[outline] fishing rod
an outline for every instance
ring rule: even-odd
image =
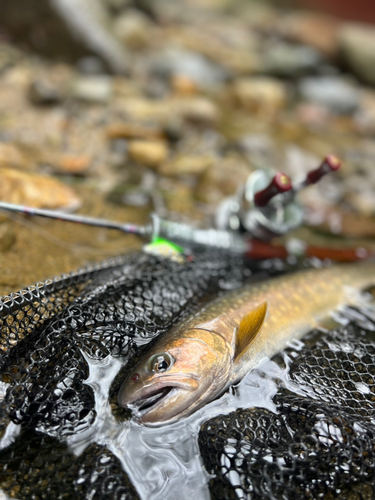
[[[303,210],[295,201],[296,194],[302,189],[317,182],[328,173],[337,171],[342,164],[335,156],[329,155],[317,169],[308,173],[305,180],[294,187],[289,177],[281,172],[275,174],[270,171],[259,170],[250,175],[244,189],[240,194],[225,201],[219,209],[217,219],[217,228],[198,229],[191,226],[163,219],[152,213],[150,223],[145,225],[126,223],[51,210],[40,209],[0,201],[0,209],[31,216],[38,216],[81,224],[117,230],[127,234],[134,234],[149,242],[166,241],[189,247],[208,247],[243,255],[255,259],[262,259],[274,257],[285,258],[289,255],[324,256],[337,260],[357,260],[368,256],[364,249],[358,253],[357,249],[340,250],[310,247],[301,242],[296,245],[274,245],[269,242],[276,236],[282,236],[303,223]]]

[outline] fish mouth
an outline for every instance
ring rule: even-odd
[[[141,418],[147,413],[151,411],[157,407],[159,402],[161,402],[170,392],[174,390],[174,386],[166,386],[168,387],[161,388],[151,393],[147,396],[142,397],[132,403],[128,405],[133,411],[137,417]]]
[[[152,412],[157,411],[161,406],[165,405],[167,400],[176,395],[177,392],[183,390],[187,392],[194,391],[198,386],[198,382],[193,378],[186,378],[178,380],[171,380],[165,379],[143,387],[129,398],[119,398],[119,402],[122,407],[126,406],[131,409],[135,417],[141,421],[142,421],[144,417]]]

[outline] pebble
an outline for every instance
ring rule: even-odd
[[[375,27],[363,24],[348,23],[342,27],[340,34],[340,47],[343,59],[348,66],[359,79],[368,84],[375,85]]]
[[[265,77],[244,77],[237,80],[234,84],[234,94],[242,108],[251,113],[260,114],[264,116],[273,116],[286,105],[288,97],[287,86],[281,81],[276,79]]]
[[[315,73],[317,69],[322,63],[323,59],[320,53],[312,47],[282,42],[278,41],[277,43],[273,43],[265,52],[262,59],[263,63],[263,72],[274,76],[278,76],[292,78],[308,74]]]
[[[73,189],[54,178],[20,171],[8,168],[0,168],[0,199],[6,202],[31,206],[36,208],[59,209],[76,209],[80,204],[80,200]]]
[[[208,59],[218,64],[230,74],[247,74],[257,72],[261,67],[261,60],[257,45],[257,40],[254,33],[249,30],[245,30],[245,36],[239,45],[233,38],[238,30],[234,29],[234,36],[223,37],[216,33],[212,33],[208,30],[201,26],[196,27],[190,26],[184,27],[180,26],[171,28],[169,33],[173,41],[191,51],[202,55]]]
[[[358,108],[360,99],[360,93],[358,89],[355,85],[341,77],[329,76],[319,76],[315,77],[309,77],[302,79],[299,83],[298,87],[300,95],[306,100],[325,106],[333,112],[340,114],[352,114]]]
[[[204,173],[208,168],[212,166],[214,162],[214,158],[210,155],[195,156],[191,155],[183,155],[176,158],[169,162],[162,164],[158,170],[161,175],[173,176],[188,175],[193,175],[198,176]]]
[[[278,28],[280,33],[286,38],[314,48],[330,58],[337,58],[339,50],[339,31],[341,23],[338,19],[318,13],[300,11],[289,15],[281,20]]]
[[[124,13],[116,17],[113,26],[113,30],[118,39],[127,47],[135,50],[144,48],[151,44],[155,36],[152,31],[154,26],[150,19],[145,14],[138,10],[128,8]]]
[[[95,56],[86,56],[81,58],[76,62],[76,67],[79,73],[83,75],[102,75],[107,72],[105,66],[101,59]]]
[[[112,81],[110,77],[105,75],[96,75],[94,76],[81,76],[76,81],[73,88],[73,96],[80,100],[95,103],[105,103],[109,102],[112,96]]]
[[[57,104],[61,101],[63,97],[57,88],[52,83],[45,79],[38,79],[31,82],[28,93],[29,98],[32,103],[36,105],[53,105]]]
[[[122,110],[128,119],[141,122],[151,122],[158,121],[163,122],[168,120],[172,112],[172,108],[170,100],[163,99],[161,100],[150,99],[134,96],[134,97],[123,99],[121,105]]]
[[[168,146],[165,141],[137,140],[129,140],[128,153],[130,158],[139,163],[151,168],[158,168],[161,164],[167,160],[169,152]]]
[[[163,133],[159,128],[155,128],[135,123],[114,123],[106,128],[106,134],[108,138],[112,140],[121,139],[157,139],[162,137]]]
[[[172,106],[172,110],[174,109],[176,114],[182,118],[193,122],[211,125],[213,125],[217,123],[220,117],[220,112],[218,106],[212,101],[207,98],[201,97],[197,97],[193,98],[188,98],[176,99]]]
[[[62,155],[59,159],[57,163],[57,168],[59,172],[68,174],[77,175],[81,175],[86,173],[90,166],[92,162],[92,158],[87,155],[76,156],[78,155]]]
[[[182,74],[175,74],[171,76],[170,83],[171,87],[175,94],[182,96],[190,96],[198,94],[198,87],[194,81],[188,77]]]
[[[209,60],[203,55],[196,52],[175,48],[168,48],[153,59],[151,69],[152,73],[165,78],[170,78],[174,75],[184,76],[200,87],[205,87],[216,86],[224,82],[228,77],[228,72],[223,69],[220,65]]]
[[[114,73],[125,73],[128,69],[128,57],[126,51],[110,29],[111,20],[107,10],[101,0],[61,0],[57,1],[43,0],[28,0],[25,4],[23,0],[13,0],[10,2],[6,1],[1,3],[1,19],[3,26],[6,26],[8,33],[16,39],[20,45],[24,43],[31,47],[35,51],[51,58],[75,61],[85,53],[93,53],[100,57]]]

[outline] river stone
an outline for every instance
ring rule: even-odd
[[[167,144],[161,140],[130,140],[129,143],[128,152],[130,157],[135,161],[151,168],[158,168],[167,158],[169,153]]]
[[[285,83],[277,79],[264,77],[243,77],[234,82],[234,94],[240,106],[249,112],[267,116],[272,116],[286,105],[287,99],[287,88]]]
[[[220,65],[210,61],[203,55],[195,52],[177,48],[168,48],[153,58],[151,66],[151,72],[158,76],[165,77],[170,77],[174,75],[182,75],[187,77],[200,86],[206,87],[207,86],[217,85],[224,82],[228,78],[228,74]]]
[[[113,90],[112,85],[112,81],[110,77],[106,75],[93,75],[91,76],[82,76],[76,80],[73,90],[73,96],[78,99],[89,102],[96,103],[107,103],[111,99]]]
[[[355,75],[364,82],[371,85],[375,85],[375,28],[371,26],[363,24],[349,23],[342,28],[340,35],[340,44],[343,58],[345,62]]]
[[[274,43],[268,48],[263,56],[263,70],[268,74],[276,76],[289,77],[296,77],[307,74],[315,73],[318,66],[322,64],[323,59],[320,53],[315,49],[311,47],[303,45],[297,45],[289,43],[282,43],[278,41]]]
[[[153,25],[148,16],[138,10],[132,9],[127,9],[124,13],[120,14],[115,20],[113,28],[114,32],[119,40],[120,40],[128,47],[132,49],[141,49],[146,47],[151,44],[154,37],[152,31]]]
[[[338,36],[340,25],[340,21],[332,17],[325,15],[311,12],[297,11],[281,19],[279,27],[279,32],[288,39],[313,47],[325,55],[332,58],[336,58],[339,50],[339,43]]]
[[[175,158],[171,161],[163,164],[159,169],[159,173],[163,175],[173,176],[188,175],[193,175],[198,176],[204,173],[207,169],[213,165],[214,159],[212,155],[182,155]]]
[[[127,71],[128,67],[127,57],[125,49],[117,39],[111,30],[109,16],[101,0],[0,0],[0,27],[16,41],[26,44],[39,53],[50,58],[59,58],[65,61],[74,61],[88,54],[95,54],[103,60],[111,71],[118,73],[123,73]]]
[[[344,114],[351,114],[358,108],[360,99],[360,93],[357,87],[353,84],[340,77],[328,76],[319,76],[317,77],[308,77],[301,80],[298,87],[301,95],[306,100],[325,106],[335,113]]]
[[[6,202],[31,206],[37,208],[58,209],[62,208],[72,210],[78,208],[80,204],[80,200],[72,188],[64,184],[55,178],[23,172],[9,168],[0,168],[0,199]]]

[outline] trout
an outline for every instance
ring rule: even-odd
[[[194,412],[210,401],[222,394],[230,385],[239,381],[265,357],[270,358],[286,347],[288,342],[299,338],[315,327],[339,306],[353,304],[358,298],[358,291],[375,283],[375,264],[364,264],[333,266],[329,268],[305,270],[245,286],[216,299],[195,314],[182,321],[161,337],[151,349],[139,359],[135,367],[123,382],[118,395],[119,405],[133,409],[140,422],[149,425],[160,425],[173,422]]]

